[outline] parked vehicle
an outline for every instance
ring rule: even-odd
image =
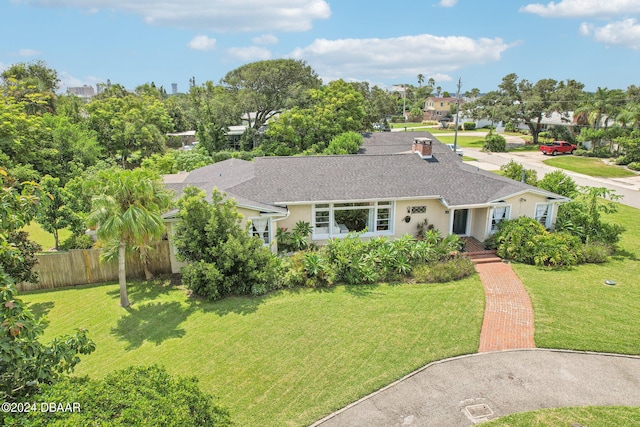
[[[456,148],[455,151],[459,156],[463,156],[463,150],[460,148]],[[452,151],[454,150],[454,144],[447,144]]]
[[[568,153],[573,154],[578,147],[574,144],[564,141],[555,141],[548,144],[540,145],[539,150],[545,155],[550,154],[555,156],[559,153]]]

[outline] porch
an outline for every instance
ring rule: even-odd
[[[465,241],[465,246],[464,255],[470,258],[475,264],[495,262],[499,262],[503,260],[497,256],[495,250],[490,250],[485,248],[484,244],[475,238],[469,236],[460,237]]]

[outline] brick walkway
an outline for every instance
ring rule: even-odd
[[[529,296],[522,283],[509,264],[501,262],[493,262],[482,264],[476,264],[476,269],[479,274],[485,290],[486,305],[480,340],[479,352],[485,352],[514,349],[535,348],[534,335],[534,319],[532,306]]]

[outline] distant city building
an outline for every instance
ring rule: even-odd
[[[96,95],[93,87],[88,85],[83,85],[85,86],[77,87],[68,87],[67,92],[75,95],[81,98],[90,98]]]
[[[172,94],[177,94],[178,92],[178,87],[177,83],[172,83],[171,86],[172,90]]]

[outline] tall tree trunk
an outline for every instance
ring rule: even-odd
[[[118,260],[118,273],[120,289],[120,305],[123,307],[129,307],[130,303],[128,297],[126,283],[126,268],[125,264],[126,248],[126,242],[121,241],[119,245]]]

